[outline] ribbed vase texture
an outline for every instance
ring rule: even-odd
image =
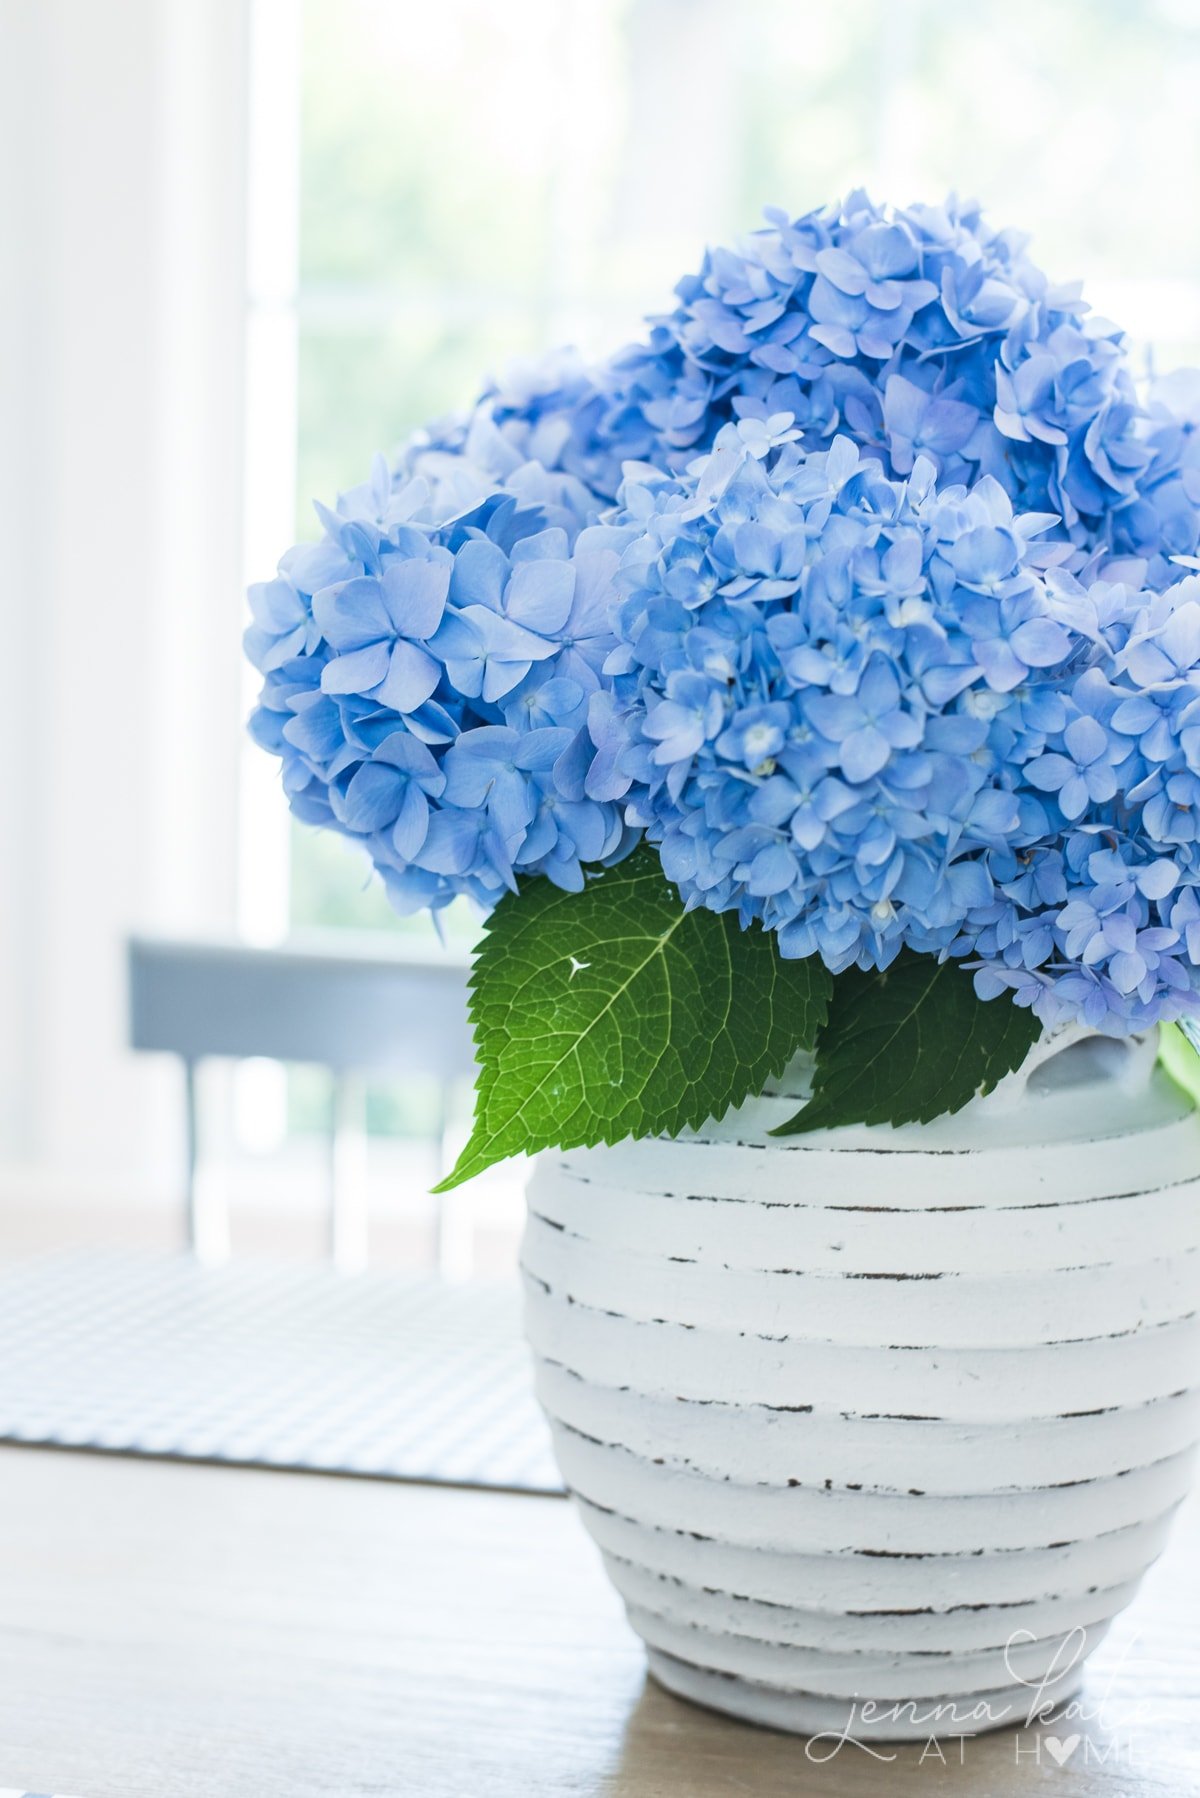
[[[1188,1100],[1154,1064],[1154,1042],[1121,1045],[1089,1039],[1044,1044],[1029,1069],[955,1117],[900,1129],[857,1127],[793,1138],[770,1138],[805,1091],[801,1069],[772,1094],[681,1140],[649,1140],[543,1157],[532,1179],[522,1256],[539,1397],[550,1421],[560,1468],[661,1683],[679,1694],[759,1722],[807,1733],[844,1730],[861,1740],[963,1734],[1017,1720],[1080,1686],[1084,1660],[1158,1553],[1187,1484],[1197,1422],[1200,1285],[1200,1127]]]

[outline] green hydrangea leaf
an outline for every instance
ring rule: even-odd
[[[811,1049],[827,1010],[833,980],[818,960],[786,961],[779,956],[774,936],[754,926],[743,932],[734,916],[684,910],[651,848],[643,847],[572,895],[539,878],[501,901],[488,922],[471,977],[471,1013],[479,1067],[473,1131],[454,1169],[436,1190],[447,1190],[507,1156],[553,1146],[568,1148],[693,1128],[760,1090],[801,1049]]]
[[[828,1018],[819,1033],[812,1099],[774,1134],[790,1135],[855,1123],[898,1125],[929,1120],[961,1109],[975,1096],[990,1091],[1002,1077],[1020,1066],[1042,1029],[1032,1012],[1016,1007],[1005,994],[986,1002],[976,997],[972,975],[959,964],[905,952],[884,972],[850,969],[836,977]]]

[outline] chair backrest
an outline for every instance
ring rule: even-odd
[[[406,944],[394,946],[340,932],[294,939],[281,948],[261,948],[228,941],[186,941],[134,936],[129,943],[131,1042],[136,1049],[171,1051],[191,1064],[204,1057],[265,1057],[282,1061],[319,1063],[336,1071],[426,1073],[446,1083],[471,1074],[473,1058],[467,1014],[467,961],[464,955]]]

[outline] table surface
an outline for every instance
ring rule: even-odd
[[[804,1794],[809,1798],[952,1793],[990,1798],[1030,1792],[1072,1798],[1174,1798],[1200,1789],[1200,1559],[1194,1551],[1196,1513],[1180,1517],[1172,1546],[1094,1662],[1088,1697],[1104,1714],[1022,1735],[1007,1732],[967,1743],[866,1752],[846,1745],[819,1765],[801,1740],[743,1726],[685,1705],[646,1681],[640,1649],[571,1510],[562,1500],[26,1449],[0,1449],[0,1787],[102,1798],[523,1798],[560,1794],[647,1798]]]

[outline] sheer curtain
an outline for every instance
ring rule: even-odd
[[[243,0],[0,1],[0,168],[4,270],[0,297],[6,388],[0,408],[0,492],[7,552],[3,588],[5,667],[0,786],[0,1151],[6,1194],[32,1183],[77,1197],[144,1186],[165,1190],[174,1176],[175,1116],[163,1071],[126,1053],[123,945],[130,928],[209,930],[233,925],[241,679],[237,646],[241,611],[246,9]]]

